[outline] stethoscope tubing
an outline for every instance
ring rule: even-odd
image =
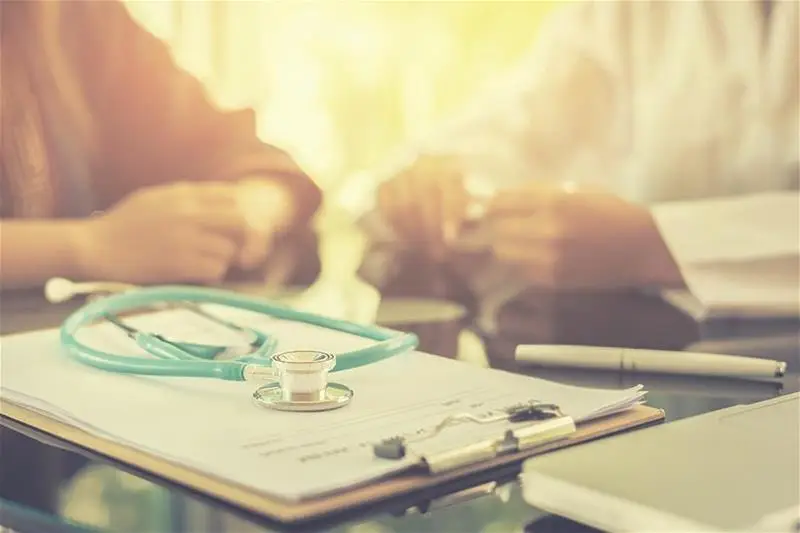
[[[136,344],[149,353],[157,355],[158,359],[142,358],[116,355],[94,349],[78,341],[76,337],[78,330],[107,316],[166,303],[218,304],[264,314],[278,319],[301,322],[358,336],[376,341],[373,345],[337,355],[336,371],[351,369],[380,361],[416,348],[419,342],[416,335],[373,325],[364,325],[291,308],[281,304],[225,290],[190,286],[172,285],[137,289],[108,296],[88,303],[70,315],[62,324],[60,338],[63,349],[69,357],[96,368],[115,373],[175,377],[213,378],[234,381],[245,380],[245,368],[251,364],[268,365],[268,351],[274,349],[274,343],[266,342],[254,353],[239,360],[221,361],[188,360],[184,351],[174,344],[147,333],[135,332],[132,337]]]

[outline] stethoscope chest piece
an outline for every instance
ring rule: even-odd
[[[318,395],[310,395],[296,396],[287,398],[279,383],[273,383],[258,388],[252,396],[258,405],[284,411],[322,411],[335,409],[347,405],[353,396],[353,390],[341,384],[331,383]]]
[[[335,355],[316,351],[294,351],[281,353],[272,356],[272,366],[279,380],[260,387],[253,394],[254,401],[259,405],[273,409],[285,411],[322,411],[335,409],[347,405],[353,397],[353,391],[345,385],[327,382],[327,375],[335,365]]]

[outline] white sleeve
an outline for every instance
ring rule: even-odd
[[[471,183],[482,182],[497,187],[542,176],[555,180],[572,179],[565,175],[566,169],[580,159],[581,151],[603,151],[615,137],[613,129],[627,124],[619,108],[629,100],[619,93],[620,80],[624,80],[626,37],[631,31],[631,12],[637,4],[624,0],[610,0],[599,5],[593,2],[580,2],[557,8],[543,23],[530,53],[514,68],[486,85],[462,112],[438,128],[433,134],[409,143],[382,166],[352,178],[339,196],[350,211],[358,216],[374,208],[374,192],[378,184],[394,175],[421,154],[444,154],[458,157]]]
[[[797,315],[800,295],[800,194],[796,191],[783,191],[711,199],[659,204],[651,208],[656,223],[667,246],[680,269],[689,292],[702,308],[691,313],[703,315],[727,314],[742,315]]]
[[[487,84],[465,109],[434,134],[412,147],[411,153],[438,153],[458,156],[471,180],[486,181],[495,186],[517,183],[542,176],[555,180],[570,179],[565,175],[583,151],[603,151],[611,140],[618,137],[613,130],[626,124],[620,109],[627,100],[620,92],[626,66],[625,36],[629,34],[631,2],[610,1],[598,5],[593,2],[581,2],[559,8],[543,23],[533,48],[512,71]]]

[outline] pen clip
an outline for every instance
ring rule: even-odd
[[[433,511],[469,502],[475,500],[495,496],[503,502],[507,502],[510,498],[510,494],[513,486],[512,481],[491,481],[482,484],[457,491],[409,506],[402,514],[406,515],[417,514],[425,515]]]

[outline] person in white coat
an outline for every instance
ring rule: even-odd
[[[394,164],[376,193],[376,214],[391,228],[394,238],[438,256],[458,249],[459,233],[480,188],[494,190],[483,220],[484,236],[496,263],[507,269],[480,287],[527,285],[567,289],[689,289],[704,300],[749,298],[767,306],[785,298],[786,281],[796,280],[800,248],[798,204],[799,90],[798,2],[749,0],[738,2],[701,1],[697,2],[627,1],[576,2],[558,9],[545,23],[530,55],[508,76],[491,85],[483,96],[433,138],[418,143],[399,167]],[[766,282],[781,277],[780,290],[769,292]],[[761,284],[749,297],[740,289],[750,283]]]

